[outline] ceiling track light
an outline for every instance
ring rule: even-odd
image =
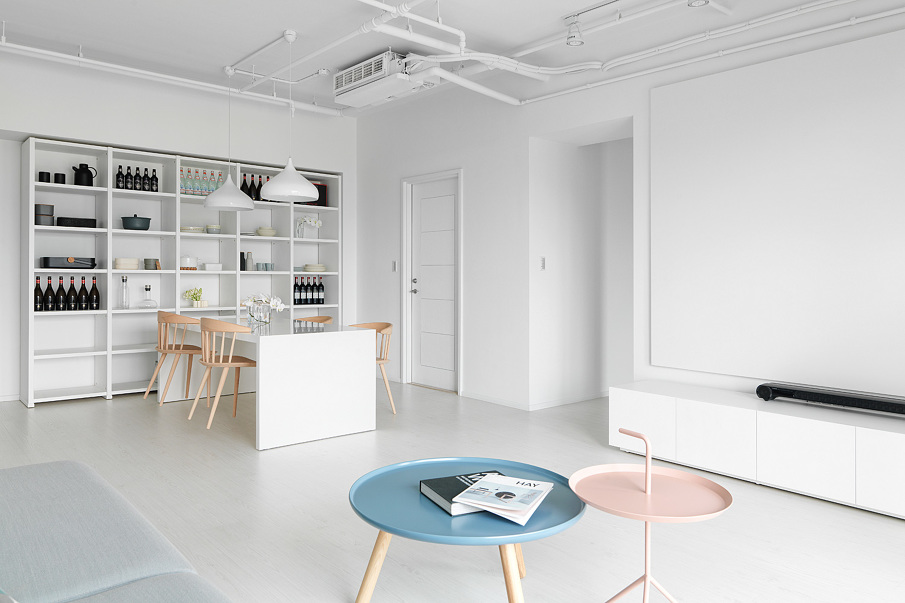
[[[688,0],[687,5],[689,7],[696,8],[705,6],[709,4],[709,0]]]
[[[581,34],[578,18],[579,17],[575,16],[569,26],[566,39],[566,46],[576,47],[581,46],[585,43]]]

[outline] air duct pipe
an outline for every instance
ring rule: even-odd
[[[163,83],[191,89],[222,94],[228,94],[228,87],[185,79],[178,77],[85,58],[77,56],[4,42],[0,46],[0,50],[7,52],[24,56],[35,57],[54,62],[82,67],[100,71]],[[291,105],[296,108],[310,112],[333,116],[343,116],[341,110],[304,103],[298,103],[292,100]],[[281,105],[289,105],[290,101],[256,93],[247,93],[242,96],[252,100]]]
[[[523,105],[523,101],[496,91],[450,72],[439,67],[432,67],[410,75],[410,79],[417,82],[421,82],[431,77],[438,77],[447,81],[478,93],[515,106]]]
[[[459,39],[459,51],[464,53],[466,49],[466,35],[464,31],[459,29],[454,28],[418,15],[411,12],[412,5],[408,3],[404,3],[395,7],[376,0],[358,0],[359,2],[393,13],[398,17],[402,17],[437,29],[457,36]]]

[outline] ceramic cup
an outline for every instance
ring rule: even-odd
[[[48,183],[50,182],[50,172],[42,171],[38,173],[38,180],[39,182]]]
[[[265,263],[265,270],[269,271],[273,271],[274,269],[274,263]]]
[[[265,269],[266,264],[262,262],[260,262],[255,264],[257,272],[258,271],[264,271]]]
[[[59,184],[65,184],[66,182],[66,174],[64,173],[55,173],[54,176],[54,183]]]

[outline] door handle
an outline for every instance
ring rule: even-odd
[[[414,289],[410,290],[410,292],[416,294],[418,293],[418,289]]]

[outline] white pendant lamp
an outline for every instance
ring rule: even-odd
[[[292,135],[292,117],[293,113],[292,96],[292,51],[291,44],[296,40],[296,31],[286,30],[283,37],[289,43],[289,93],[288,97],[290,114],[289,123],[289,158],[285,167],[281,172],[264,184],[261,193],[261,197],[273,201],[297,202],[302,201],[316,201],[319,196],[318,190],[305,177],[298,173],[293,164],[291,153]]]
[[[221,187],[208,194],[204,202],[204,208],[229,211],[245,211],[254,209],[254,203],[252,199],[238,188],[232,180],[231,165],[231,77],[234,71],[231,67],[226,67],[225,70],[229,77],[228,100],[229,109],[228,140],[228,160],[227,179]]]

